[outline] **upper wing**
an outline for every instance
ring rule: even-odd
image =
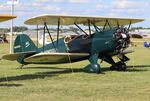
[[[89,54],[87,53],[40,53],[36,54],[24,59],[25,62],[38,63],[63,63],[72,62],[72,60],[73,60],[89,56]]]
[[[101,17],[97,16],[99,17],[82,16],[78,16],[62,15],[52,15],[46,14],[48,15],[42,15],[28,19],[29,20],[25,21],[25,24],[32,25],[44,25],[44,21],[45,22],[50,25],[58,25],[58,19],[60,19],[60,24],[63,25],[74,25],[74,23],[80,24],[84,24],[86,25],[88,24],[88,20],[90,20],[91,23],[96,23],[97,26],[104,26],[105,22],[106,24],[106,19],[110,24],[112,26],[117,26],[118,24],[121,25],[126,25],[131,23],[129,22],[134,23],[140,22],[145,20],[144,19],[128,18],[117,18],[117,17],[115,18],[111,17],[113,18],[109,17]]]
[[[11,19],[16,18],[16,16],[6,15],[2,15],[1,13],[0,18],[0,22],[3,22]]]
[[[25,57],[27,55],[31,55],[37,52],[23,52],[19,53],[9,54],[2,56],[2,59],[13,61],[14,61],[21,57]]]

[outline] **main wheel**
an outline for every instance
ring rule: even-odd
[[[117,65],[117,70],[120,71],[126,71],[126,67],[127,67],[125,63],[123,62],[119,62],[115,64]]]
[[[124,62],[120,61],[121,62],[117,62],[114,67],[114,65],[113,64],[110,68],[110,70],[125,71],[126,69],[126,64]]]
[[[112,65],[110,68],[110,70],[117,70],[117,67]]]

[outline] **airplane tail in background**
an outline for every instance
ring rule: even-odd
[[[38,43],[41,45],[43,45],[44,33],[43,35],[44,32],[39,31],[38,36]],[[49,41],[48,42],[47,36],[49,36],[47,32],[45,35],[45,45],[52,43]]]
[[[14,45],[14,53],[27,52],[36,51],[37,49],[37,48],[33,42],[30,38],[28,38],[30,37],[25,34],[20,34],[22,35],[18,35],[15,40]]]

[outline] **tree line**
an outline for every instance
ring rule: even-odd
[[[13,29],[14,32],[23,32],[29,29],[27,28],[29,27],[21,26],[14,26]],[[80,30],[79,29],[75,27],[69,27],[67,28],[63,28],[59,29],[64,31],[64,32],[68,31],[72,31],[76,32]],[[150,29],[150,28],[138,27],[133,27],[129,30],[132,31],[134,31],[140,29]],[[10,28],[0,28],[0,32],[2,32],[6,33],[10,32]],[[57,28],[50,28],[49,30],[53,31],[57,31]],[[43,30],[42,26],[40,29],[39,27],[39,30]],[[37,29],[32,29],[35,30]]]
[[[24,26],[14,26],[13,29],[14,32],[22,32],[28,30],[28,28]],[[0,31],[3,32],[7,33],[10,32],[11,29],[9,28],[0,28]]]

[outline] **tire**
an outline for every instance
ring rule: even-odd
[[[126,67],[127,67],[125,63],[123,62],[119,62],[115,64],[117,65],[117,70],[120,71],[126,71]]]
[[[125,71],[126,71],[126,64],[124,62],[120,61],[121,62],[117,62],[115,65],[117,66],[113,66],[113,64],[110,68],[110,70]]]

